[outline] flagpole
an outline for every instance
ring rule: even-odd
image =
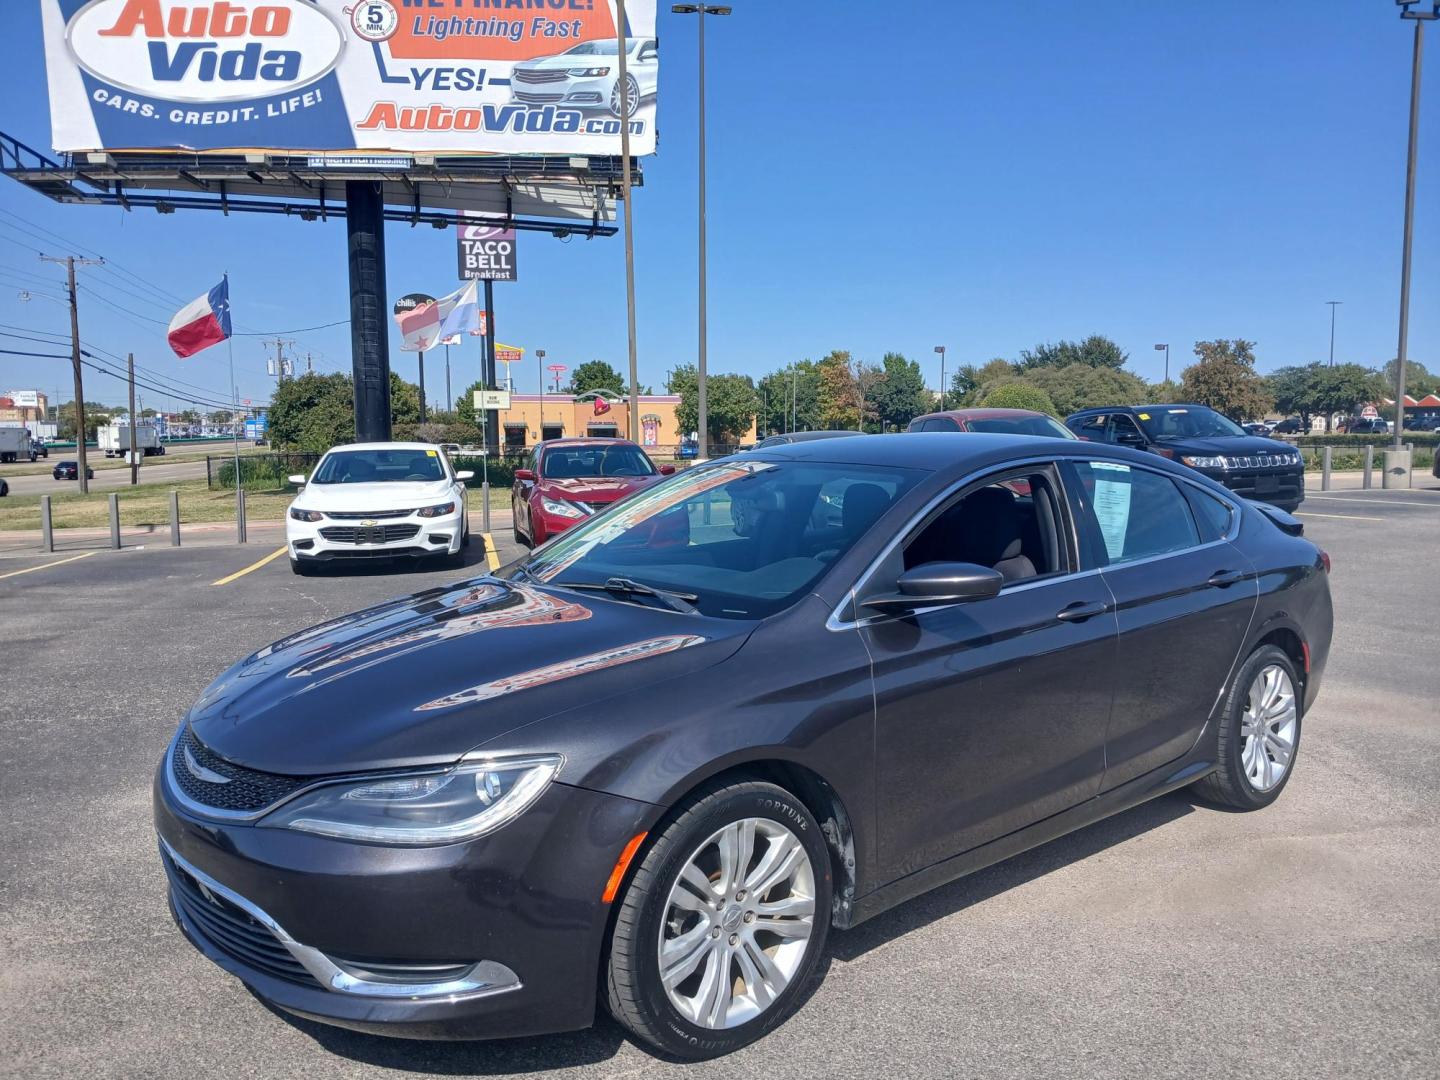
[[[233,356],[233,335],[226,335],[229,369],[229,377],[232,387],[232,432],[235,468],[235,479],[237,490],[237,501],[239,497],[238,493],[241,487],[241,480],[238,430],[235,424],[235,415],[238,411],[238,389],[235,382]],[[223,276],[227,309],[229,305],[228,278],[228,271]]]

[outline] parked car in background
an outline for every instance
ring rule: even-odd
[[[528,105],[551,105],[585,109],[607,109],[614,116],[633,115],[643,99],[654,97],[658,84],[658,41],[654,38],[626,38],[626,52],[628,111],[625,107],[619,81],[619,47],[615,39],[597,39],[585,41],[560,54],[521,61],[512,68],[510,79],[512,101]]]
[[[608,506],[675,472],[673,465],[656,466],[640,446],[626,439],[588,437],[550,440],[536,444],[523,467],[515,469],[512,490],[513,533],[517,543],[535,547]]]
[[[289,476],[289,482],[303,486],[287,510],[286,533],[291,569],[298,575],[308,574],[321,562],[336,560],[413,557],[445,558],[457,565],[463,562],[464,549],[469,539],[465,481],[473,477],[472,471],[455,472],[444,454],[429,442],[344,444],[327,452],[308,479],[303,475]]]
[[[57,463],[51,472],[54,480],[78,480],[78,461],[72,460],[63,460]],[[86,472],[87,479],[94,479],[94,468],[87,465]]]
[[[692,460],[698,458],[699,448],[698,441],[686,439],[681,442],[677,449],[676,458],[680,460]]]
[[[1345,425],[1345,432],[1349,434],[1390,434],[1392,429],[1390,423],[1384,419],[1376,417],[1372,418],[1359,417],[1350,419]]]
[[[1182,463],[1218,482],[1243,497],[1268,502],[1291,512],[1304,500],[1304,465],[1301,453],[1289,444],[1248,434],[1239,425],[1210,408],[1191,403],[1086,409],[1067,417],[1065,425],[1083,440],[1131,447]]]
[[[1287,434],[1296,435],[1309,433],[1298,417],[1284,418],[1272,427],[1270,434]]]
[[[822,430],[818,431],[803,431],[771,434],[749,449],[753,450],[764,449],[793,444],[828,439],[860,436],[865,433],[852,430]]]
[[[1423,433],[1440,431],[1440,415],[1433,415],[1417,417],[1412,421],[1407,414],[1406,429],[1414,432]]]
[[[502,571],[371,608],[279,640],[223,672],[185,715],[157,769],[152,809],[173,917],[192,944],[268,1003],[317,1021],[403,1038],[490,1038],[586,1028],[602,1005],[639,1041],[672,1057],[700,1060],[732,1052],[771,1032],[808,999],[832,928],[850,928],[942,884],[1181,787],[1234,812],[1273,805],[1294,773],[1304,722],[1319,693],[1333,631],[1327,557],[1286,513],[1250,504],[1169,459],[1093,442],[918,434],[790,445],[698,465],[595,515]],[[1255,855],[1235,845],[1199,854],[1177,846],[1169,863],[1198,858],[1221,880],[1245,874]],[[839,496],[845,513],[835,522],[817,511],[823,495]]]
[[[1072,439],[1076,437],[1061,423],[1045,413],[1021,409],[995,408],[967,408],[926,414],[913,418],[907,429],[908,432],[973,432],[1015,434]]]
[[[0,479],[0,497],[4,497],[8,496],[9,492],[8,482],[1,478]]]
[[[1254,422],[1241,425],[1244,431],[1250,435],[1262,437],[1267,437],[1274,432],[1272,426],[1262,422]]]

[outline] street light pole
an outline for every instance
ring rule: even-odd
[[[1401,9],[1401,18],[1415,21],[1412,63],[1412,81],[1410,105],[1402,255],[1400,314],[1397,355],[1396,394],[1396,415],[1393,447],[1397,452],[1403,448],[1403,433],[1405,382],[1407,359],[1409,303],[1416,167],[1423,47],[1423,31],[1425,22],[1440,19],[1440,0],[1428,0],[1430,11],[1416,10],[1417,0],[1396,0]]]
[[[941,359],[940,364],[940,402],[939,407],[940,411],[945,411],[945,397],[946,393],[945,376],[946,346],[941,345],[934,347],[934,352],[940,355]]]
[[[545,349],[536,349],[535,353],[537,360],[537,372],[540,382],[539,390],[540,398],[540,423],[539,430],[540,440],[544,439],[544,405],[545,401],[544,360],[547,354]]]
[[[1336,315],[1336,307],[1344,302],[1331,300],[1326,302],[1331,308],[1329,363],[1330,368],[1334,366],[1334,351],[1335,337]]]
[[[695,14],[699,15],[698,34],[698,136],[699,158],[698,197],[698,361],[697,373],[698,404],[698,460],[708,459],[708,415],[707,254],[706,73],[705,24],[707,15],[726,16],[733,12],[730,6],[701,3],[672,4],[672,12],[679,14]]]
[[[1164,363],[1164,382],[1168,384],[1169,380],[1169,347],[1168,343],[1162,344],[1154,344],[1154,351],[1163,351],[1165,356]]]

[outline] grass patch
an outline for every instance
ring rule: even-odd
[[[233,491],[209,491],[204,479],[176,483],[144,484],[118,490],[121,525],[127,526],[169,525],[169,491],[178,490],[182,524],[235,520],[235,496]],[[51,495],[52,521],[54,528],[108,528],[108,492],[94,492],[85,496],[78,493]],[[40,495],[12,495],[0,501],[0,530],[40,530]],[[247,519],[251,521],[282,520],[287,506],[294,497],[292,490],[264,491],[246,491]]]

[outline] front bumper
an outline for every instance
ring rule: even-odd
[[[586,109],[608,108],[611,94],[617,77],[613,72],[607,76],[581,77],[567,77],[562,80],[532,83],[516,79],[512,72],[511,91],[512,102],[530,105],[562,105]]]
[[[1290,513],[1303,502],[1305,494],[1303,465],[1294,467],[1253,470],[1197,470],[1234,492],[1239,497],[1275,505]]]
[[[423,519],[415,515],[397,518],[345,519],[326,517],[318,522],[299,521],[286,514],[286,535],[291,559],[300,560],[364,559],[455,554],[460,551],[464,512],[462,508],[447,516]],[[375,526],[361,526],[360,520],[374,520]]]
[[[610,908],[600,900],[617,857],[654,811],[648,804],[555,783],[525,814],[496,832],[468,843],[413,850],[347,842],[278,829],[198,819],[182,811],[169,795],[169,754],[157,773],[152,802],[173,913],[182,931],[200,951],[276,1007],[315,1020],[373,1033],[413,1038],[486,1039],[579,1029],[593,1021],[596,983]],[[421,981],[413,973],[428,969],[439,974]]]

